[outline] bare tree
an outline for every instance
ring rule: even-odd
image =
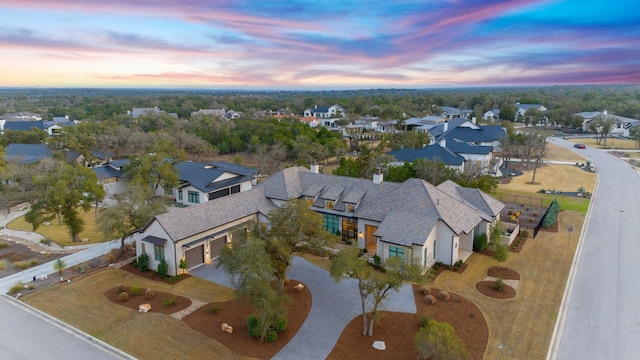
[[[546,138],[542,135],[538,135],[532,134],[530,142],[532,145],[532,150],[531,155],[534,161],[533,175],[532,176],[531,184],[535,184],[535,178],[537,170],[542,163],[543,158],[545,157],[547,148],[546,147]]]

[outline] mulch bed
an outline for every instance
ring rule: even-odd
[[[168,277],[164,279],[157,275],[157,272],[153,271],[140,272],[139,268],[131,264],[127,264],[123,266],[122,265],[121,269],[141,277],[148,279],[165,283],[165,284],[174,285],[192,276],[188,274],[181,274],[175,277]]]
[[[379,321],[374,324],[373,337],[362,336],[363,324],[361,315],[353,319],[345,328],[338,342],[327,359],[341,360],[372,359],[416,359],[418,354],[414,347],[413,341],[420,328],[419,322],[421,316],[427,315],[438,321],[450,323],[456,329],[456,334],[465,345],[470,355],[470,359],[482,359],[488,340],[488,328],[481,311],[472,302],[461,296],[450,293],[450,301],[438,301],[433,305],[429,305],[421,300],[425,297],[418,292],[419,286],[413,285],[417,314],[390,312],[382,312],[382,316]],[[383,340],[387,348],[384,352],[373,348],[372,343],[377,340]],[[438,293],[439,289],[432,289],[433,293]]]
[[[524,247],[529,237],[528,236],[524,236],[521,238],[516,238],[513,243],[509,246],[509,250],[510,252],[519,253]]]
[[[141,289],[140,294],[135,296],[129,296],[128,300],[121,302],[119,299],[119,290],[115,287],[104,293],[106,298],[113,303],[127,307],[138,311],[140,305],[147,303],[151,305],[151,313],[171,314],[179,311],[185,309],[190,306],[192,302],[189,298],[153,290],[155,294],[152,299],[145,299],[144,294],[146,289]],[[164,306],[164,300],[171,298],[175,298],[175,304],[168,306]]]
[[[492,267],[488,269],[488,271],[487,275],[490,276],[498,278],[502,278],[504,280],[520,280],[520,275],[518,272],[514,270],[509,268],[496,266],[497,267]]]
[[[310,310],[312,301],[311,295],[307,287],[299,290],[293,288],[300,282],[291,280],[284,291],[289,297],[287,318],[288,322],[287,330],[278,334],[277,340],[273,343],[263,342],[248,336],[247,317],[255,312],[251,306],[236,300],[218,303],[209,303],[182,319],[190,327],[222,344],[238,355],[264,359],[270,359],[281,350],[296,333],[302,325]],[[230,334],[221,330],[221,323],[226,323],[233,327],[233,333]],[[219,313],[213,314],[208,311],[214,305],[220,309]]]
[[[558,230],[559,223],[557,220],[552,226],[548,228],[543,226],[540,229],[540,231],[552,232],[557,233],[559,229]],[[561,211],[563,211],[562,209]]]
[[[494,288],[495,282],[493,281],[483,281],[476,283],[476,289],[483,294],[492,298],[499,299],[507,299],[515,297],[517,291],[511,287],[507,285],[502,289],[504,290],[499,291]]]
[[[467,269],[468,265],[468,264],[464,263],[462,266],[456,269],[455,267],[446,265],[439,265],[433,276],[432,281],[436,279],[439,275],[445,271],[451,271],[457,273],[462,273]]]

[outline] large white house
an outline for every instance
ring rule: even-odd
[[[175,209],[155,217],[135,237],[137,255],[145,253],[149,256],[149,267],[154,270],[163,259],[167,262],[169,275],[176,275],[181,258],[186,260],[188,269],[210,262],[219,256],[221,249],[232,242],[239,226],[251,220],[267,223],[270,211],[293,199],[304,199],[314,211],[323,215],[325,230],[340,235],[342,239],[379,256],[383,261],[390,257],[400,257],[428,268],[437,262],[452,265],[460,260],[465,261],[472,253],[474,234],[487,233],[491,224],[498,220],[504,204],[479,190],[460,186],[450,181],[434,186],[420,179],[410,179],[402,183],[384,182],[380,173],[371,180],[321,174],[315,165],[310,168],[292,167],[280,171],[249,191],[237,193],[195,206]]]

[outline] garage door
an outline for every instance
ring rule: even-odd
[[[185,259],[187,264],[188,270],[204,263],[204,244],[197,246],[190,249],[185,252]]]
[[[210,241],[210,245],[211,259],[214,259],[219,256],[221,251],[224,247],[226,244],[226,240],[227,238],[228,237],[224,236]]]

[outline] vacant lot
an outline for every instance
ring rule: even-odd
[[[585,158],[575,152],[568,150],[561,146],[549,143],[546,144],[547,153],[544,160],[556,161],[577,162],[585,162]]]
[[[499,190],[508,190],[510,191],[536,193],[539,189],[556,190],[566,192],[576,192],[579,187],[583,187],[588,191],[592,192],[595,184],[596,177],[596,173],[587,172],[574,165],[559,165],[552,164],[542,166],[536,171],[535,184],[530,184],[532,177],[532,170],[525,171],[522,176],[513,177],[510,182],[499,186]]]
[[[588,146],[596,148],[624,149],[638,149],[638,144],[636,141],[628,139],[611,138],[607,138],[605,147],[603,139],[600,144],[597,144],[596,139],[592,138],[577,138],[568,140],[577,143],[582,143]]]

